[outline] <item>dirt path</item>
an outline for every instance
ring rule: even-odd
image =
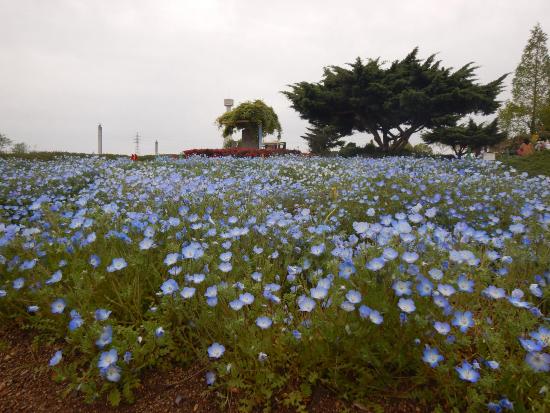
[[[52,381],[52,373],[48,365],[49,359],[53,351],[33,351],[31,337],[19,332],[7,332],[0,329],[0,412],[5,413],[36,412],[59,413],[80,412],[84,413],[129,412],[147,413],[152,412],[221,413],[218,401],[215,394],[206,388],[202,372],[196,369],[186,370],[177,367],[169,372],[152,372],[144,376],[142,388],[136,394],[136,402],[132,405],[123,405],[115,409],[103,402],[90,405],[85,403],[80,395],[73,393],[64,396],[65,385]],[[344,410],[345,404],[326,391],[315,391],[308,410],[313,413],[332,413]],[[388,413],[412,412],[421,411],[407,401],[389,405],[383,410]],[[349,412],[367,412],[361,408],[347,406]],[[286,410],[275,410],[279,413],[287,413],[291,411]],[[225,411],[236,411],[235,407]]]

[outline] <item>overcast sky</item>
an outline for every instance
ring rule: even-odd
[[[386,60],[401,58],[417,45],[423,58],[436,51],[445,66],[458,67],[470,61],[477,62],[479,81],[486,82],[515,69],[532,27],[539,21],[546,32],[550,33],[550,0],[424,0],[290,1],[235,0],[0,0],[0,132],[37,150],[61,150],[93,153],[97,151],[97,123],[102,122],[104,129],[104,152],[129,154],[135,150],[131,138],[140,132],[142,154],[154,152],[154,140],[158,139],[161,153],[175,153],[188,148],[221,147],[222,140],[213,120],[224,111],[223,98],[234,98],[236,103],[260,98],[275,109],[283,129],[282,139],[292,148],[306,149],[301,137],[307,125],[289,106],[289,101],[279,92],[292,82],[320,80],[323,66],[344,64],[357,58],[381,57]],[[365,144],[365,136],[354,140]]]

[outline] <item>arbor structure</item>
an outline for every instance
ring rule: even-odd
[[[543,126],[544,111],[550,104],[550,59],[546,45],[547,36],[538,23],[531,31],[531,35],[524,49],[520,62],[515,71],[512,86],[512,99],[506,103],[499,113],[502,128],[510,135],[515,135],[529,133],[534,134],[542,128],[550,129],[550,124]]]
[[[496,98],[502,89],[502,83],[506,75],[486,84],[478,84],[474,74],[476,68],[471,62],[455,71],[441,66],[441,62],[433,55],[424,60],[418,59],[418,49],[416,48],[404,58],[386,65],[379,59],[369,59],[365,64],[360,58],[346,67],[332,66],[325,68],[322,80],[317,83],[301,82],[289,86],[291,90],[282,92],[291,102],[293,108],[299,112],[300,117],[315,125],[323,126],[332,125],[343,137],[356,131],[369,133],[379,147],[386,151],[402,149],[413,134],[423,130],[454,125],[461,118],[469,113],[491,114],[499,108]]]
[[[485,147],[494,145],[505,139],[505,133],[499,132],[497,118],[488,124],[482,123],[477,124],[470,118],[467,124],[460,124],[448,127],[438,128],[422,135],[422,137],[425,143],[430,144],[442,144],[450,147],[459,159],[469,150],[478,151]]]
[[[242,103],[233,109],[224,113],[216,119],[216,123],[222,131],[223,137],[227,138],[232,136],[235,131],[242,130],[242,138],[238,146],[243,147],[259,148],[260,143],[260,135],[277,133],[279,138],[282,130],[277,116],[272,107],[267,106],[262,100],[256,100]]]
[[[341,146],[345,143],[342,139],[342,135],[332,126],[314,126],[306,128],[308,131],[301,137],[306,140],[311,153],[318,154],[326,154],[332,149]]]

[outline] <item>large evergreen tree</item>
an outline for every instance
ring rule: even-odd
[[[488,146],[492,146],[500,142],[505,139],[506,135],[498,130],[497,118],[488,124],[483,123],[477,124],[470,118],[468,124],[460,124],[448,127],[438,128],[426,133],[422,137],[427,144],[432,144],[436,143],[445,145],[450,147],[459,159],[469,150],[476,151]]]
[[[316,126],[312,127],[308,127],[306,134],[301,137],[307,141],[311,153],[318,154],[326,154],[332,149],[344,144],[342,137],[333,126]]]
[[[499,114],[501,125],[510,136],[527,132],[534,133],[540,129],[544,109],[550,102],[550,60],[546,43],[548,38],[538,23],[531,31],[531,35],[524,49],[520,62],[515,71],[512,87],[512,99],[502,109]],[[550,124],[545,126],[550,129]]]
[[[0,153],[2,152],[9,147],[12,143],[11,139],[10,139],[6,136],[0,133]]]
[[[370,59],[365,63],[359,58],[347,67],[331,66],[324,69],[323,79],[317,83],[302,82],[290,85],[291,90],[282,92],[290,99],[293,108],[299,112],[301,117],[318,126],[334,126],[339,133],[346,137],[355,131],[370,133],[377,145],[386,151],[402,149],[414,133],[424,130],[453,125],[462,117],[471,113],[491,114],[499,107],[495,97],[500,93],[505,75],[487,84],[479,84],[475,79],[474,72],[476,68],[471,62],[455,71],[441,66],[441,62],[436,60],[434,54],[423,61],[418,58],[416,47],[409,55],[386,66],[378,59]]]

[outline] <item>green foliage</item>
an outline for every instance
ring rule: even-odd
[[[29,148],[27,144],[23,142],[17,142],[19,143],[14,143],[12,147],[12,152],[15,154],[25,154],[29,152]]]
[[[543,127],[550,129],[550,124],[543,124],[543,113],[550,103],[550,59],[546,45],[547,36],[538,23],[531,31],[531,35],[524,49],[520,62],[515,71],[512,87],[512,100],[507,102],[499,113],[502,126],[509,136],[527,133],[535,133]]]
[[[498,160],[514,168],[520,172],[525,172],[532,176],[541,175],[545,175],[550,177],[550,150],[546,150],[544,151],[536,152],[532,155],[527,157],[521,157],[513,155],[503,155],[498,158]]]
[[[0,133],[0,153],[2,153],[8,148],[12,145],[12,140],[3,134]]]
[[[264,135],[272,134],[276,132],[279,138],[282,130],[277,116],[272,107],[267,106],[262,100],[255,100],[242,103],[230,111],[226,112],[216,119],[217,126],[223,130],[223,136],[228,137],[238,130],[246,128],[257,128],[261,123]]]
[[[504,140],[506,136],[498,130],[497,118],[487,125],[483,122],[478,124],[470,118],[468,124],[455,125],[443,128],[437,128],[423,135],[422,138],[427,144],[442,144],[450,147],[458,157],[462,157],[468,150],[473,151],[480,150],[484,147],[492,146]]]
[[[332,149],[344,144],[342,137],[334,127],[330,126],[316,126],[312,127],[308,127],[306,134],[301,137],[307,141],[311,153],[316,154],[327,154]]]
[[[475,66],[469,63],[455,71],[441,66],[441,62],[436,60],[434,54],[423,61],[418,58],[418,49],[414,49],[409,55],[386,66],[378,59],[370,59],[365,63],[359,58],[347,67],[331,66],[324,69],[323,79],[317,83],[300,82],[290,86],[291,90],[282,92],[292,101],[292,107],[300,113],[300,117],[315,125],[331,125],[345,137],[354,131],[370,133],[379,147],[386,151],[395,151],[403,148],[413,134],[422,130],[450,126],[469,113],[492,114],[498,107],[497,96],[500,92],[505,75],[485,85],[475,82]]]

